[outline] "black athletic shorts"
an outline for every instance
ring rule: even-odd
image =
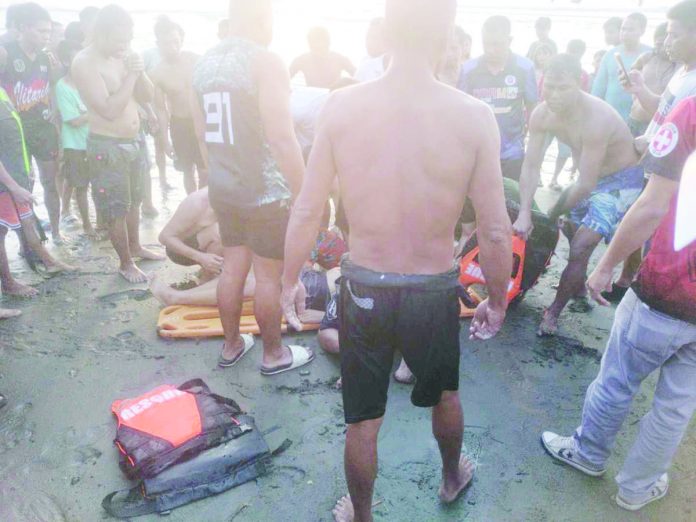
[[[520,158],[507,160],[501,160],[501,168],[503,177],[519,182],[520,180],[522,168],[524,161],[524,157]]]
[[[212,197],[210,201],[215,212],[218,222],[223,247],[231,247],[246,246],[255,254],[264,258],[279,260],[284,258],[285,239],[290,213],[290,200],[282,200],[259,207],[245,208],[232,207],[223,205]]]
[[[306,293],[305,305],[308,310],[324,311],[331,298],[326,272],[317,271],[310,268],[305,268],[301,270],[300,279],[305,287]]]
[[[87,143],[87,158],[90,171],[93,178],[93,194],[95,198],[95,207],[107,224],[125,216],[133,206],[139,206],[142,201],[142,176],[143,170],[141,150],[140,145],[137,139],[123,139],[90,134]]]
[[[200,170],[204,168],[201,152],[200,154],[199,144],[195,129],[194,124],[192,119],[171,117],[170,122],[170,135],[175,155],[174,165],[175,169],[183,172],[191,172],[195,166]]]
[[[337,291],[331,297],[326,306],[325,310],[325,314],[320,324],[319,330],[321,331],[329,329],[339,330],[340,326],[338,315],[340,288],[340,286],[336,289]],[[339,285],[341,281],[337,281],[337,285]]]
[[[51,122],[41,119],[34,120],[29,118],[23,118],[22,123],[26,146],[28,155],[34,158],[38,161],[54,161],[58,159],[60,146],[59,141],[59,134],[57,128]]]
[[[459,386],[460,332],[460,307],[457,293],[459,272],[457,268],[445,274],[427,276],[377,273],[357,266],[344,258],[340,285],[339,330],[342,382],[345,421],[349,424],[382,417],[385,412],[388,388],[395,350],[400,351],[416,379],[411,398],[413,404],[420,407],[432,407],[439,404],[443,391],[457,391]]]
[[[91,180],[89,167],[85,150],[64,149],[63,154],[63,159],[62,172],[68,186],[76,188],[84,188],[88,187]]]

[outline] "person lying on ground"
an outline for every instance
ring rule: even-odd
[[[609,242],[622,218],[639,195],[643,186],[643,171],[638,162],[639,158],[633,146],[633,138],[627,125],[612,107],[605,102],[582,91],[581,86],[581,66],[576,58],[565,53],[553,58],[548,69],[544,86],[544,101],[533,113],[530,122],[530,138],[520,186],[521,200],[520,213],[513,227],[516,234],[526,240],[532,229],[531,209],[539,178],[546,135],[551,134],[571,147],[574,156],[579,158],[579,176],[577,182],[564,192],[549,213],[552,221],[569,212],[563,230],[570,242],[570,252],[567,266],[563,272],[554,301],[544,313],[538,332],[540,336],[557,334],[559,315],[571,298],[579,298],[578,311],[588,311],[584,285],[589,258],[602,239]]]
[[[159,242],[165,247],[167,257],[176,264],[184,266],[200,265],[201,271],[199,278],[200,282],[204,283],[218,277],[222,271],[223,263],[223,248],[218,225],[217,217],[210,204],[208,194],[208,188],[206,187],[187,196],[178,207],[173,216],[162,230],[159,236]]]

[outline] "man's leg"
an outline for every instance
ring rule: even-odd
[[[197,190],[197,185],[196,183],[194,167],[191,165],[190,167],[187,165],[184,170],[183,174],[184,182],[184,187],[187,194],[191,194]]]
[[[21,284],[15,280],[11,273],[5,246],[5,241],[8,229],[0,225],[0,282],[3,295],[12,295],[22,297],[31,297],[37,295],[38,291],[31,287]],[[4,314],[11,311],[0,309],[0,318],[11,317],[19,314],[17,313],[8,315]]]
[[[90,237],[94,237],[96,234],[90,220],[88,198],[88,193],[89,187],[87,186],[76,188],[76,199],[85,234]]]
[[[336,522],[346,522],[354,520],[358,522],[372,522],[372,502],[377,470],[377,437],[384,417],[348,425],[346,436],[346,442],[344,456],[344,466],[350,497],[341,499],[333,512]]]
[[[281,337],[282,310],[280,305],[281,287],[281,279],[283,267],[283,261],[265,258],[254,255],[253,260],[254,273],[256,280],[254,308],[255,317],[260,329],[264,351],[262,365],[267,368],[272,368],[292,362],[292,354],[282,346]]]
[[[50,219],[52,237],[55,242],[59,243],[63,241],[60,232],[60,212],[61,206],[60,197],[57,184],[58,163],[55,159],[48,161],[37,161],[41,183],[44,191],[44,201]]]
[[[132,258],[139,258],[147,260],[160,261],[166,259],[166,256],[157,253],[143,247],[140,242],[139,228],[140,226],[140,203],[132,203],[126,217],[125,222],[127,229],[127,242],[129,249],[129,253]],[[137,282],[144,282],[142,279]]]
[[[150,279],[150,289],[155,298],[163,304],[167,306],[177,305],[200,306],[218,306],[217,289],[219,282],[218,277],[199,286],[185,290],[175,290],[155,276]]]
[[[73,188],[69,182],[66,179],[63,184],[62,195],[61,197],[62,201],[61,206],[61,218],[64,219],[70,218],[71,214],[71,200],[73,193]]]
[[[432,409],[432,429],[440,450],[443,466],[443,480],[440,488],[439,495],[441,500],[448,503],[454,501],[471,480],[473,475],[473,466],[461,453],[463,436],[464,422],[462,408],[458,392],[447,391],[442,394],[440,403]]]
[[[222,357],[227,360],[234,360],[242,351],[245,345],[240,335],[239,328],[244,296],[244,285],[252,263],[252,252],[245,246],[225,247],[223,254],[224,259],[223,270],[217,283],[217,301],[225,337],[225,341],[222,353]]]
[[[658,346],[651,342],[645,343],[639,339],[655,339],[663,336],[659,323],[655,322],[654,313],[645,307],[631,290],[617,309],[614,323],[606,349],[602,359],[599,374],[587,390],[582,415],[582,423],[575,433],[579,455],[596,468],[603,469],[612,449],[616,436],[629,412],[631,403],[643,380],[655,370],[660,367],[673,352],[665,349],[669,336],[665,336]]]
[[[45,266],[48,273],[58,273],[64,271],[75,271],[76,267],[64,263],[52,257],[50,253],[47,251],[37,233],[36,228],[38,226],[36,219],[33,215],[26,218],[21,221],[22,231],[28,245],[32,252],[36,254]]]
[[[165,192],[170,190],[173,188],[168,184],[166,170],[166,156],[162,140],[159,135],[154,138],[155,152],[155,159],[158,170],[159,180],[162,191]]]
[[[339,334],[338,330],[332,328],[328,328],[319,331],[317,336],[320,347],[326,352],[334,355],[339,354],[340,350],[339,338]]]
[[[690,331],[690,343],[679,349],[662,367],[652,408],[644,417],[641,423],[638,438],[629,452],[623,467],[616,479],[620,488],[619,493],[622,499],[634,503],[645,501],[654,485],[668,469],[696,408],[696,330],[695,326],[687,326],[685,331]],[[677,334],[676,327],[681,329],[682,335],[676,336],[683,338],[685,333],[684,324],[674,320],[670,326],[668,319],[663,321],[663,330],[665,337]]]
[[[602,235],[582,225],[575,234],[571,242],[568,264],[561,276],[557,292],[554,301],[546,311],[538,333],[542,335],[554,335],[558,328],[558,319],[562,311],[570,299],[582,292],[585,281],[588,262],[594,250],[601,240]]]
[[[141,283],[147,281],[147,276],[136,265],[133,259],[131,251],[129,247],[129,234],[127,224],[127,215],[111,218],[108,228],[110,240],[119,258],[119,273],[128,281],[132,283]],[[137,206],[135,210],[139,213]],[[129,213],[134,212],[132,208]]]

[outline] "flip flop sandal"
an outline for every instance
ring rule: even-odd
[[[244,343],[244,347],[242,351],[232,359],[225,359],[221,353],[218,360],[218,366],[222,368],[229,368],[235,366],[253,347],[255,343],[253,335],[249,334],[241,334]],[[223,352],[224,350],[224,343],[223,345]]]
[[[295,345],[291,345],[287,347],[290,349],[292,356],[292,362],[287,364],[271,368],[261,366],[260,373],[265,376],[272,376],[299,368],[308,364],[314,360],[315,356],[313,351],[304,347]]]

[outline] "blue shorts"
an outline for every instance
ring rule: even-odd
[[[578,204],[570,213],[570,219],[577,226],[583,226],[602,235],[606,243],[610,242],[619,224],[631,206],[637,199],[643,190],[644,182],[644,174],[642,166],[635,166],[623,170],[599,180],[596,188],[589,197]]]

